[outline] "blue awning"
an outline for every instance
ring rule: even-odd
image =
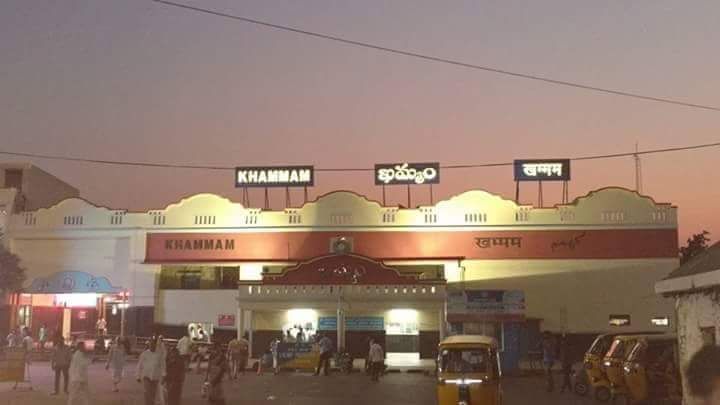
[[[105,277],[96,277],[89,273],[74,271],[64,271],[55,273],[47,277],[34,279],[29,288],[25,289],[24,293],[35,294],[56,294],[79,293],[116,294],[121,292],[122,288],[112,286],[109,280]]]

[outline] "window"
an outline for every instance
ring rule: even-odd
[[[609,325],[612,326],[619,326],[617,327],[626,326],[630,326],[631,324],[631,318],[629,314],[611,314],[609,317]]]
[[[180,279],[181,289],[200,289],[201,281],[202,277],[201,276],[201,272],[186,272],[181,275]]]
[[[444,349],[441,354],[441,367],[444,372],[451,373],[486,373],[492,368],[492,358],[489,350],[468,349]]]
[[[715,345],[716,343],[716,328],[714,327],[702,327],[701,329],[700,327],[703,343],[705,345]]]
[[[22,190],[22,170],[16,169],[5,169],[5,183],[4,188],[14,188],[18,190]]]

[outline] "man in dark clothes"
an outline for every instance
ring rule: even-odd
[[[166,384],[168,392],[168,405],[179,405],[180,403],[185,376],[185,361],[179,353],[178,348],[172,348],[168,353],[166,364]]]
[[[60,376],[63,375],[64,391],[67,395],[68,389],[69,369],[72,357],[72,352],[70,347],[66,346],[62,337],[60,337],[55,339],[51,360],[51,366],[55,374],[54,387],[54,392],[50,395],[58,395],[60,391],[59,390]]]

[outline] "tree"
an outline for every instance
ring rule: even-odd
[[[710,238],[708,238],[709,232],[704,230],[700,233],[698,233],[687,239],[687,246],[681,247],[680,250],[680,263],[681,265],[687,262],[698,254],[707,249]]]
[[[22,285],[26,278],[24,269],[20,265],[20,259],[15,255],[10,252],[0,243],[0,293],[15,292],[19,291],[22,287]]]

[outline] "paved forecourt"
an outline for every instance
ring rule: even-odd
[[[328,377],[316,377],[308,373],[282,373],[277,376],[270,374],[259,376],[249,372],[237,380],[224,382],[228,403],[245,405],[265,403],[283,405],[363,405],[367,404],[382,405],[436,405],[434,378],[423,374],[407,373],[391,373],[382,378],[379,383],[373,383],[359,372],[348,376],[335,373]],[[573,394],[545,393],[542,377],[508,378],[504,379],[505,405],[570,405],[581,405],[594,403],[590,398],[581,398]],[[121,385],[121,392],[112,393],[111,374],[99,363],[92,364],[90,372],[91,405],[142,405],[141,385],[134,380],[135,362],[128,364],[126,376]],[[12,391],[12,384],[0,382],[0,405],[58,405],[67,403],[67,397],[63,395],[56,397],[48,395],[53,389],[53,378],[48,363],[34,363],[31,372],[33,391]],[[187,376],[183,398],[183,404],[195,404],[208,403],[199,396],[204,376],[191,371]]]

